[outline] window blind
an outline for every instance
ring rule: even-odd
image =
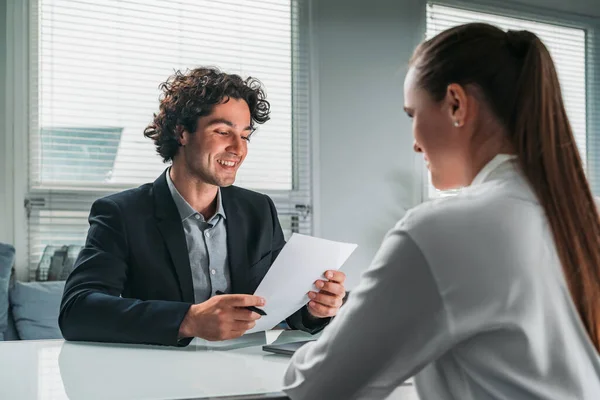
[[[485,13],[430,3],[427,7],[427,35],[428,39],[445,30],[458,25],[473,22],[483,22],[492,24],[504,30],[528,30],[538,35],[547,47],[555,63],[562,91],[566,109],[582,159],[586,164],[587,153],[586,84],[586,33],[585,29],[580,29],[530,20]],[[433,187],[429,175],[428,184],[428,193],[430,198],[452,195],[457,191],[440,192]]]
[[[595,21],[595,25],[586,31],[586,45],[587,49],[586,56],[586,64],[587,68],[586,72],[587,106],[587,139],[586,143],[587,155],[587,178],[591,185],[594,195],[600,196],[600,133],[600,92],[600,21]]]
[[[104,195],[152,181],[167,167],[156,153],[152,141],[143,136],[143,131],[158,110],[159,84],[175,71],[215,65],[225,72],[256,77],[263,83],[271,106],[271,120],[259,127],[250,144],[247,158],[238,173],[236,185],[268,193],[275,201],[286,233],[297,232],[310,233],[310,168],[308,126],[308,55],[301,23],[307,12],[301,0],[152,0],[148,1],[134,0],[35,0],[31,10],[30,78],[31,83],[30,110],[29,167],[30,192],[28,198],[30,265],[34,270],[46,245],[83,244],[87,230],[87,215],[92,201]]]

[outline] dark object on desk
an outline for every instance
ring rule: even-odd
[[[282,344],[276,344],[266,345],[262,347],[263,351],[292,356],[300,347],[314,340],[309,340],[307,341],[301,341],[293,342]]]
[[[257,313],[262,316],[266,316],[267,315],[265,311],[254,306],[246,306],[248,307],[243,307],[249,310]],[[216,291],[216,295],[224,295],[225,293],[221,291]]]

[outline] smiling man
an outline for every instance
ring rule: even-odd
[[[248,145],[256,124],[265,123],[269,118],[270,106],[258,81],[224,73],[212,68],[198,68],[185,74],[178,72],[163,84],[159,112],[144,133],[155,145],[160,156],[172,164],[155,182],[98,200],[93,204],[89,218],[90,226],[86,243],[66,284],[60,311],[59,324],[65,339],[71,340],[178,345],[187,345],[194,336],[210,340],[223,340],[238,337],[253,327],[261,315],[246,308],[263,306],[266,300],[252,295],[285,243],[274,204],[268,196],[233,186],[237,172],[247,155]],[[327,280],[316,280],[309,304],[288,318],[287,323],[293,328],[314,333],[322,329],[337,312],[345,295],[344,274],[338,271],[324,271]]]

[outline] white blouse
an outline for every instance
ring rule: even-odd
[[[285,376],[285,391],[293,399],[384,399],[405,380],[415,375],[416,386],[421,400],[480,400],[495,399],[600,400],[600,358],[585,330],[571,298],[544,212],[511,156],[498,155],[480,172],[471,185],[456,196],[432,201],[414,208],[388,233],[374,259],[346,304],[318,340],[303,347],[294,355]]]

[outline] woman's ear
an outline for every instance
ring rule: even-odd
[[[453,83],[447,86],[446,99],[449,106],[448,109],[448,117],[451,124],[455,127],[462,127],[465,123],[467,115],[469,103],[467,94],[463,86]]]

